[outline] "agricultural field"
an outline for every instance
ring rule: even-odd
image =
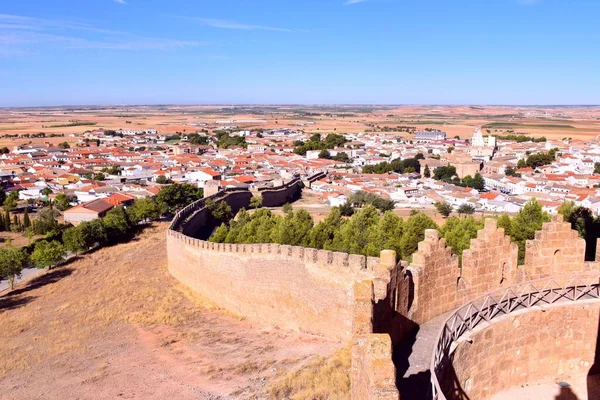
[[[600,107],[572,106],[567,107],[469,106],[272,106],[148,106],[0,109],[0,146],[41,142],[56,144],[65,141],[74,144],[85,131],[100,129],[145,129],[154,128],[165,134],[192,132],[202,129],[218,129],[217,121],[240,120],[265,120],[260,123],[256,122],[232,123],[240,128],[249,129],[257,128],[272,129],[291,127],[310,133],[333,133],[388,132],[392,135],[408,136],[401,127],[410,127],[418,130],[427,129],[438,129],[447,132],[449,136],[470,137],[477,126],[496,134],[519,133],[534,136],[545,136],[550,139],[560,139],[564,137],[585,140],[593,138],[600,128]],[[22,137],[22,135],[46,134],[44,138]],[[21,138],[8,138],[4,136],[16,134]]]

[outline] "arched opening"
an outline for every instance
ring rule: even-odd
[[[561,263],[560,262],[561,254],[561,250],[560,249],[556,249],[553,255],[552,263],[552,267],[559,267]]]

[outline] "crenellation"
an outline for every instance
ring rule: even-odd
[[[295,246],[291,247],[291,257],[294,259],[300,260],[304,260],[304,248],[302,247]]]
[[[333,255],[332,260],[332,264],[337,267],[347,268],[349,266],[348,261],[349,263],[349,254],[345,253],[338,252],[334,252]]]
[[[557,217],[544,225],[526,245],[525,266],[518,267],[518,248],[492,218],[488,218],[460,260],[436,230],[426,230],[411,263],[397,262],[395,251],[383,251],[379,258],[278,244],[219,244],[191,238],[182,233],[169,231],[169,248],[175,250],[178,242],[203,250],[191,256],[185,252],[169,251],[169,269],[178,279],[230,310],[280,326],[308,331],[341,340],[355,336],[352,373],[353,399],[397,399],[398,395],[393,382],[393,365],[391,361],[391,349],[381,339],[391,337],[387,334],[373,336],[376,312],[389,312],[403,317],[390,320],[388,329],[401,339],[410,329],[488,292],[538,277],[594,269],[599,263],[584,263],[585,243],[569,225]],[[273,312],[273,304],[281,305],[281,312]]]
[[[318,263],[323,264],[332,264],[333,260],[333,252],[325,250],[317,250],[317,257]]]
[[[349,255],[348,260],[348,265],[351,270],[356,271],[360,271],[366,269],[367,261],[366,257],[361,255]]]

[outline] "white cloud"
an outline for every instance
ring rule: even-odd
[[[518,4],[521,5],[527,6],[530,5],[538,4],[543,2],[543,0],[518,0]]]
[[[124,5],[128,3],[124,0],[113,0],[117,3],[122,4]]]
[[[217,19],[201,18],[194,18],[184,17],[182,18],[190,19],[211,27],[225,29],[250,30],[264,30],[271,31],[292,32],[292,30],[283,28],[260,25],[242,23],[234,21]]]
[[[347,0],[345,3],[345,5],[351,5],[365,2],[367,0]]]
[[[56,48],[83,49],[128,50],[172,50],[208,44],[206,42],[174,39],[143,37],[126,32],[97,28],[84,22],[76,21],[51,20],[21,16],[0,14],[0,56],[5,56],[11,54],[24,54],[43,51],[52,46]]]

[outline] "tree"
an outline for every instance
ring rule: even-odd
[[[226,239],[229,232],[229,227],[224,223],[223,223],[214,231],[209,240],[212,242],[219,243],[224,243]]]
[[[371,227],[377,224],[379,219],[377,209],[371,205],[367,205],[366,207],[356,212],[351,219],[342,224],[341,228],[334,238],[331,250],[346,252],[356,254],[366,254],[366,247],[369,243]]]
[[[212,217],[217,220],[227,222],[232,219],[233,216],[231,207],[224,201],[215,202],[211,199],[206,201],[206,206],[210,213]]]
[[[355,211],[352,205],[349,201],[346,201],[346,202],[338,207],[340,211],[342,216],[344,216],[349,217],[353,215]]]
[[[590,209],[584,207],[576,206],[574,202],[570,201],[566,201],[561,206],[558,213],[563,215],[565,221],[571,223],[572,229],[577,230],[581,238],[585,239],[586,243],[586,250],[585,261],[594,261],[595,257],[598,237],[600,239],[600,219],[595,217]]]
[[[11,191],[7,197],[6,195],[6,197],[3,204],[5,210],[10,211],[14,210],[17,207],[18,203],[18,195],[19,197],[18,191]]]
[[[339,230],[343,222],[341,208],[333,208],[325,219],[314,226],[309,235],[308,246],[314,248],[320,249],[331,248],[334,236]]]
[[[354,192],[349,198],[348,202],[352,205],[356,207],[362,207],[366,205],[372,205],[379,210],[383,212],[393,210],[395,206],[395,202],[391,200],[385,199],[375,194],[363,191]]]
[[[524,207],[511,219],[510,235],[513,242],[517,243],[519,247],[519,263],[522,264],[525,258],[525,245],[527,240],[532,240],[535,236],[535,232],[541,229],[544,222],[550,222],[550,216],[542,210],[542,207],[534,198],[526,203]]]
[[[456,169],[454,166],[448,165],[450,166],[441,166],[436,168],[434,172],[434,179],[448,182],[449,181],[455,176],[456,176]]]
[[[331,159],[331,155],[329,151],[325,149],[323,150],[321,150],[318,156],[318,158],[323,159]]]
[[[424,177],[429,178],[431,177],[431,173],[430,169],[428,165],[426,165],[424,171]]]
[[[159,218],[164,212],[165,206],[158,203],[152,199],[148,198],[141,198],[136,200],[132,206],[127,209],[127,212],[130,217],[130,222],[136,222],[141,221],[145,222],[149,220],[154,220]]]
[[[81,227],[82,225],[81,225],[67,229],[63,232],[62,238],[65,249],[71,252],[76,254],[87,249],[87,244],[84,235],[84,231]]]
[[[175,213],[177,209],[182,208],[203,197],[203,190],[196,187],[190,184],[174,184],[163,187],[157,195],[157,202],[164,204],[166,210],[170,213]]]
[[[106,177],[103,172],[102,174],[101,172],[94,175],[94,180],[101,181],[105,180],[106,178]]]
[[[51,194],[53,193],[52,189],[48,187],[44,187],[40,192],[43,196],[47,197]]]
[[[282,210],[286,215],[291,214],[293,211],[293,206],[291,204],[287,203],[283,205]]]
[[[10,245],[0,250],[0,275],[7,277],[12,291],[14,288],[15,279],[20,276],[23,268],[27,261],[27,254],[23,248],[16,248]]]
[[[386,211],[379,220],[377,224],[371,228],[369,235],[369,242],[366,248],[366,255],[377,257],[382,250],[395,250],[398,256],[400,256],[401,252],[400,242],[403,234],[403,220],[391,211]]]
[[[63,211],[64,211],[70,208],[72,203],[77,201],[77,197],[74,195],[68,195],[63,193],[59,193],[55,196],[54,201],[54,205],[58,210]]]
[[[424,214],[419,212],[416,212],[405,221],[403,225],[403,234],[400,242],[401,258],[404,260],[410,261],[412,254],[418,249],[418,243],[424,240],[425,230],[430,229],[437,229],[438,227],[436,223],[431,218]]]
[[[250,201],[250,207],[256,209],[262,207],[263,201],[262,197],[260,196],[253,196]]]
[[[103,223],[106,229],[107,236],[112,242],[116,242],[122,238],[128,231],[130,227],[128,219],[125,211],[123,207],[115,207],[109,211],[103,219]]]
[[[158,184],[164,184],[168,183],[168,180],[165,175],[158,175],[160,176],[156,177],[155,182]]]
[[[28,211],[28,210],[27,206],[24,210],[23,221],[23,225],[24,229],[27,229],[31,227],[31,223]]]
[[[20,221],[17,215],[13,215],[13,219],[12,230],[14,232],[19,232],[22,230],[22,226]]]
[[[69,143],[65,141],[66,142],[62,142],[58,144],[58,148],[59,147],[63,149],[69,149],[70,147]]]
[[[104,245],[108,240],[107,232],[106,228],[102,219],[96,219],[91,221],[80,224],[77,228],[82,230],[83,237],[86,244],[86,248],[89,249],[96,245]]]
[[[288,214],[282,219],[281,218],[273,229],[271,237],[272,242],[281,244],[297,246],[306,246],[309,241],[309,236],[314,224],[312,216],[305,210],[298,210]]]
[[[600,162],[596,162],[594,165],[594,172],[592,173],[596,174],[600,174]]]
[[[11,223],[10,214],[9,210],[5,208],[5,212],[3,220],[4,226],[4,231],[10,231],[11,229]]]
[[[480,220],[476,220],[472,217],[462,218],[453,217],[448,219],[444,225],[440,229],[440,234],[446,241],[447,245],[451,247],[454,254],[462,255],[463,251],[470,247],[470,240],[477,237],[478,230],[482,229],[484,225],[484,221]]]
[[[41,235],[45,235],[51,232],[58,230],[59,226],[57,219],[59,213],[55,210],[50,208],[45,208],[38,211],[37,218],[33,221],[32,226],[35,233]]]
[[[350,162],[350,159],[347,153],[345,152],[338,152],[333,158],[333,160],[340,162],[346,163]]]
[[[464,203],[466,204],[464,204],[460,205],[457,211],[458,211],[459,214],[472,214],[475,212],[475,208],[473,205]]]
[[[442,216],[446,218],[453,212],[453,208],[451,204],[447,202],[437,202],[434,204],[437,210]]]
[[[476,173],[475,175],[470,181],[467,185],[467,186],[475,189],[480,191],[484,189],[485,189],[485,181],[484,179],[480,173]]]
[[[521,160],[518,160],[517,164],[517,168],[520,169],[525,168],[527,166],[525,160],[523,159],[519,159]]]
[[[37,242],[31,255],[31,260],[37,268],[51,268],[61,262],[64,258],[66,254],[64,246],[59,241],[50,241],[43,240]]]

